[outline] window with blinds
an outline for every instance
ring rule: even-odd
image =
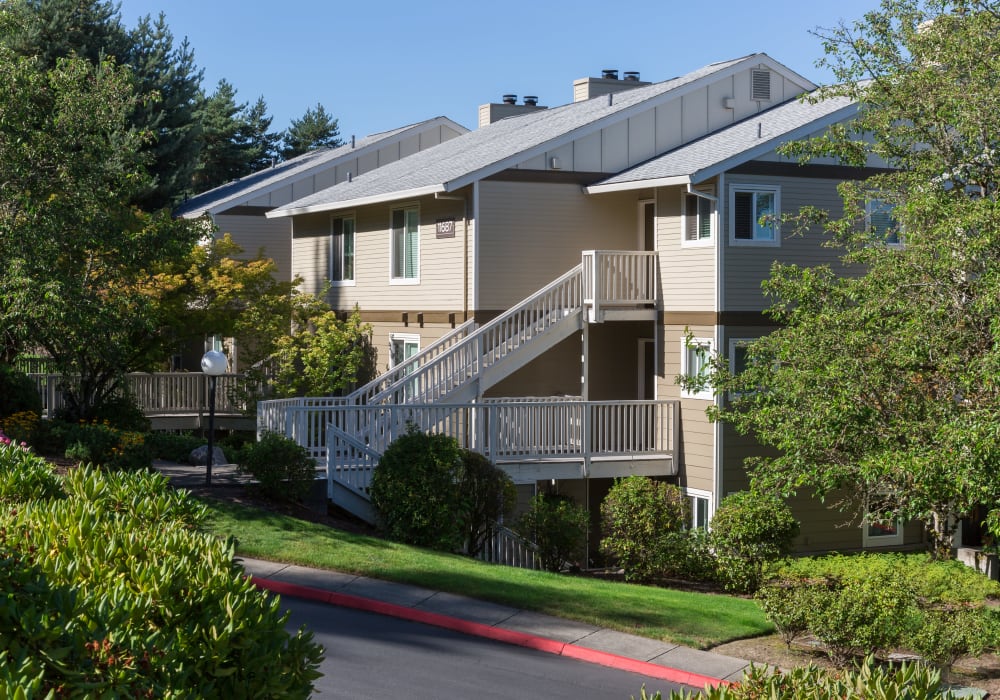
[[[900,245],[902,241],[900,233],[900,226],[894,214],[895,205],[885,200],[875,198],[866,202],[866,225],[874,240],[890,245]]]
[[[684,243],[694,243],[711,241],[713,233],[714,203],[711,199],[688,193],[685,194],[683,221]]]
[[[780,213],[780,190],[776,187],[735,185],[730,189],[729,208],[730,241],[735,244],[754,244],[779,245],[778,228]]]
[[[392,210],[392,271],[391,276],[393,280],[419,280],[419,212],[417,208]]]
[[[332,219],[331,226],[331,249],[329,279],[335,283],[349,283],[354,281],[355,277],[355,219],[351,217],[337,217]]]

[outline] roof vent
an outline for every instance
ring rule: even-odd
[[[771,98],[771,71],[763,69],[753,69],[751,77],[751,100],[760,101],[769,101]]]
[[[624,74],[624,80],[629,81],[640,81],[640,73],[637,71],[625,71]]]
[[[517,98],[517,94],[504,94],[502,97],[502,101],[504,104],[508,104],[512,105],[516,103]]]
[[[602,69],[602,79],[617,80],[618,78],[618,69]]]
[[[538,100],[538,96],[524,96],[523,101],[524,105],[531,106],[537,106]]]

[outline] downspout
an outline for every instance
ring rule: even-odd
[[[716,261],[715,306],[717,310],[716,341],[718,348],[723,336],[721,320],[725,297],[725,276],[724,272],[725,250],[723,231],[723,207],[719,206],[719,201],[726,201],[721,196],[725,191],[725,173],[718,175],[718,192],[720,196],[715,199],[716,203]],[[714,467],[713,482],[713,497],[708,517],[710,521],[720,500],[723,496],[723,459],[724,455],[723,440],[723,424],[717,421],[714,425],[713,454]],[[714,399],[716,405],[721,407],[723,397],[716,395]]]

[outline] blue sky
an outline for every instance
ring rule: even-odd
[[[877,0],[840,0],[834,3],[787,0],[752,3],[744,1],[641,0],[597,3],[591,0],[409,1],[364,0],[346,3],[327,0],[121,0],[121,15],[126,26],[134,26],[138,17],[163,11],[175,37],[189,39],[209,93],[223,77],[235,86],[239,101],[252,101],[263,95],[274,118],[272,129],[279,130],[319,102],[338,120],[342,137],[362,136],[443,115],[474,129],[479,104],[500,101],[502,94],[537,95],[541,105],[556,106],[571,101],[573,79],[599,75],[603,68],[640,72],[642,80],[662,81],[710,63],[761,51],[818,83],[832,80],[813,65],[822,54],[821,41],[809,31],[855,20],[877,5]]]

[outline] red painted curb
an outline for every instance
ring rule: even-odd
[[[570,644],[537,636],[409,607],[342,593],[336,593],[261,577],[251,576],[252,583],[259,588],[275,593],[380,614],[448,629],[472,636],[476,636],[600,665],[699,688],[730,683],[715,678]]]

